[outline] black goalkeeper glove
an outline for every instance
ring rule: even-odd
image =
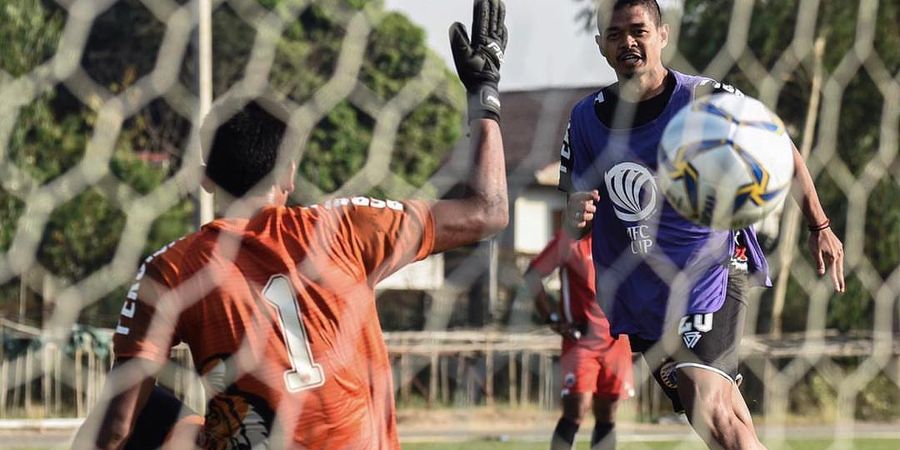
[[[471,42],[463,24],[456,22],[450,26],[450,40],[452,53],[459,78],[468,90],[469,121],[481,118],[489,118],[499,122],[500,112],[500,103],[498,85],[500,78],[499,70],[503,60],[507,42],[507,30],[504,22],[505,16],[505,7],[502,0],[475,0]]]

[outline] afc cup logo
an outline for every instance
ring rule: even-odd
[[[660,195],[653,174],[645,166],[632,162],[622,162],[609,169],[605,174],[605,182],[608,196],[612,202],[613,210],[618,218],[626,223],[626,232],[631,242],[630,248],[633,254],[637,255],[649,253],[654,245],[654,234],[649,225],[641,222],[653,215],[658,210],[658,199]]]
[[[645,166],[632,162],[623,162],[612,167],[605,173],[605,181],[609,197],[614,206],[614,212],[620,220],[630,222],[639,222],[649,217],[657,210],[659,193],[653,175]]]

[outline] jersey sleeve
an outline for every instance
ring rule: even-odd
[[[740,97],[744,96],[743,92],[731,85],[707,78],[698,83],[694,89],[693,98],[699,98],[707,95],[722,94],[732,94]]]
[[[584,100],[574,106],[564,135],[560,153],[560,177],[558,189],[568,193],[573,193],[592,189],[591,185],[584,175],[593,163],[595,156],[591,152],[591,148],[586,142],[582,132],[579,128],[579,118],[586,114],[594,114],[592,107],[592,101]]]
[[[557,233],[554,237],[532,261],[529,265],[528,270],[536,273],[542,278],[550,275],[560,266],[563,261],[563,249],[561,234]]]
[[[351,240],[357,249],[360,260],[370,281],[373,285],[408,264],[426,258],[434,249],[434,220],[428,203],[423,201],[387,201],[362,197],[356,197],[344,216],[350,223]]]
[[[560,151],[560,168],[558,189],[563,192],[572,193],[574,192],[572,181],[572,174],[574,159],[574,157],[570,143],[571,125],[571,118],[566,127],[566,130],[564,134]]]
[[[115,358],[140,358],[162,363],[168,360],[171,347],[179,341],[177,329],[179,314],[174,290],[170,287],[175,285],[177,272],[177,268],[169,258],[160,257],[158,252],[142,264],[125,300],[113,339]]]

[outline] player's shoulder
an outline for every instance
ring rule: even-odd
[[[180,237],[160,247],[144,259],[145,264],[166,262],[167,263],[177,263],[186,255],[192,252],[190,250],[202,237],[203,233],[199,231]]]
[[[396,223],[408,216],[416,216],[422,221],[428,220],[424,217],[430,214],[427,202],[419,200],[405,200],[401,201],[364,196],[355,196],[332,199],[304,208],[300,214],[304,215],[306,220],[319,221],[333,224],[339,226],[345,225],[355,228],[380,228],[392,223]]]
[[[184,262],[188,255],[197,255],[196,245],[203,236],[202,230],[183,236],[160,247],[157,250],[145,257],[141,264],[139,271],[140,274],[149,273],[158,281],[172,283],[176,283],[179,277],[183,274],[185,266]]]
[[[699,98],[707,95],[722,94],[731,94],[740,96],[744,96],[743,92],[732,85],[725,82],[708,77],[699,75],[690,75],[679,72],[673,70],[672,72],[676,75],[676,81],[680,84],[690,88],[692,93],[692,98]]]
[[[312,205],[303,209],[300,213],[312,218],[320,218],[338,215],[343,216],[369,216],[381,214],[385,212],[397,212],[402,213],[408,210],[410,202],[399,201],[387,199],[382,199],[365,196],[357,196],[353,197],[345,197],[327,200],[321,203]]]
[[[607,87],[594,91],[586,95],[576,102],[572,108],[572,116],[575,117],[584,114],[593,114],[594,106],[598,103],[602,103],[606,101],[606,96],[604,92]]]

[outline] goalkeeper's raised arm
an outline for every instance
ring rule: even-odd
[[[470,37],[461,23],[457,22],[450,26],[450,42],[457,72],[467,91],[469,121],[474,148],[472,167],[467,183],[468,195],[463,199],[437,201],[432,208],[435,225],[435,252],[471,243],[485,238],[505,228],[508,222],[508,199],[502,139],[499,126],[500,114],[500,103],[498,85],[500,78],[500,70],[507,41],[507,30],[504,23],[505,5],[501,0],[475,0],[474,5],[472,32]]]

